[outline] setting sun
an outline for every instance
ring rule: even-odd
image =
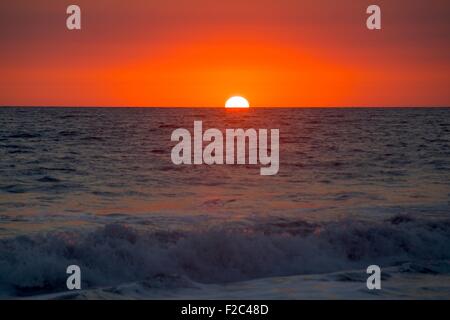
[[[235,96],[228,99],[225,105],[225,108],[249,108],[249,102],[244,98],[239,96]]]

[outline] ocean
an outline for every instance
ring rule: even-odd
[[[113,298],[223,298],[227,299],[266,298],[344,298],[371,299],[450,298],[450,108],[251,108],[247,110],[203,108],[13,108],[0,108],[0,297]],[[171,133],[178,128],[192,129],[196,120],[201,120],[204,128],[280,129],[279,173],[270,177],[259,175],[260,165],[174,165],[171,160]],[[77,264],[82,270],[83,291],[66,293],[66,266]],[[366,268],[374,263],[382,268],[383,290],[371,291],[366,288]]]

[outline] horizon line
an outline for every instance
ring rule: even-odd
[[[129,106],[123,105],[97,105],[99,106],[91,105],[21,105],[0,105],[0,108],[156,108],[162,109],[164,108],[175,109],[179,108],[192,109],[227,109],[223,106],[221,107],[219,106],[139,106],[133,105]],[[302,109],[332,109],[369,108],[438,108],[450,108],[450,105],[421,106],[416,105],[394,106],[391,105],[387,106],[363,106],[359,105],[357,106],[250,106],[250,108],[244,108],[247,109]]]

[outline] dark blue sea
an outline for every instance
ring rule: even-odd
[[[450,298],[450,108],[342,108],[314,109],[256,108],[245,110],[197,108],[0,108],[0,297],[40,296],[65,292],[66,266],[77,263],[82,269],[85,288],[76,298],[249,298]],[[171,160],[171,132],[179,127],[192,131],[195,120],[201,120],[204,128],[280,129],[280,164],[277,176],[260,176],[260,165],[174,165]],[[375,293],[365,290],[366,267],[374,263],[385,271],[385,290]]]

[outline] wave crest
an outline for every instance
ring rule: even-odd
[[[399,216],[378,223],[345,219],[337,222],[313,223],[299,220],[274,219],[250,225],[225,225],[213,227],[200,227],[194,231],[142,231],[124,224],[110,224],[96,230],[78,230],[4,239],[0,241],[0,295],[28,295],[65,290],[66,271],[67,265],[76,264],[82,268],[82,286],[90,288],[134,281],[142,281],[165,275],[175,275],[201,283],[221,283],[266,277],[324,273],[368,267],[369,263],[384,266],[424,260],[434,261],[450,259],[450,220],[422,221],[403,216]],[[421,268],[409,268],[406,272],[420,272]]]

